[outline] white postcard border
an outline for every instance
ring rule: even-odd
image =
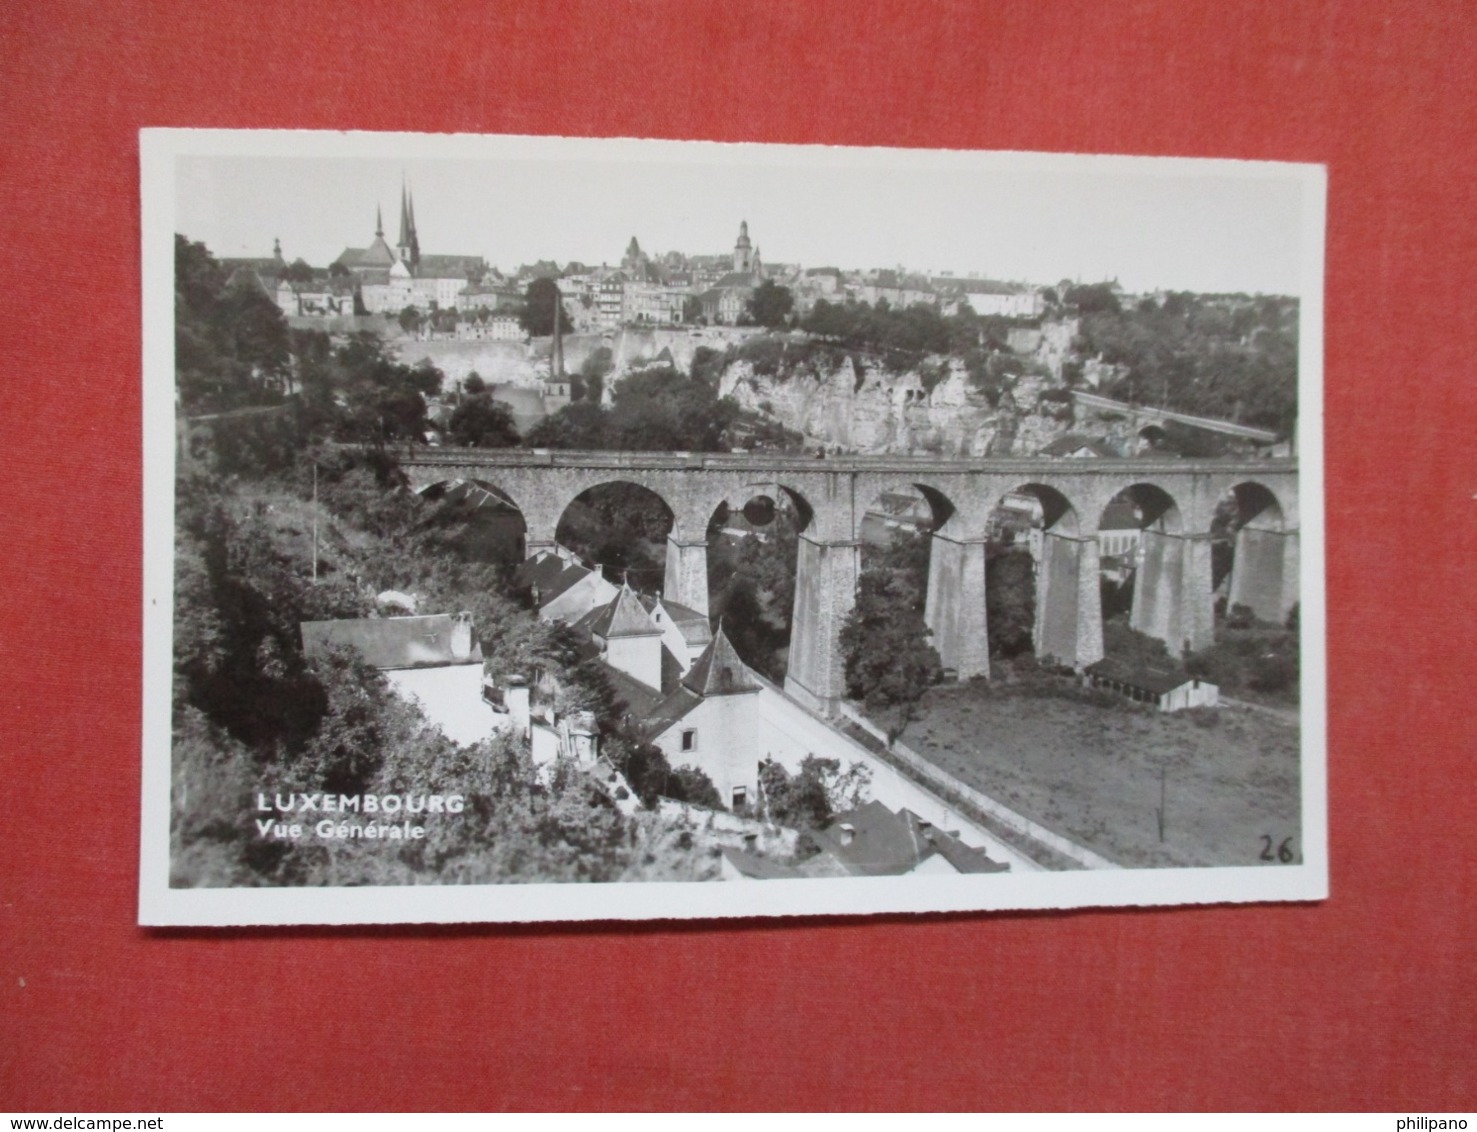
[[[149,926],[187,926],[643,920],[893,914],[1322,900],[1328,896],[1324,540],[1322,398],[1326,169],[1320,165],[1217,159],[543,137],[268,130],[145,129],[140,132],[142,241],[144,522],[143,697],[139,924]],[[175,427],[173,309],[173,245],[177,159],[187,156],[383,157],[388,150],[405,159],[593,159],[644,162],[686,161],[877,167],[1006,169],[1292,179],[1302,190],[1298,453],[1301,544],[1301,863],[1283,866],[1107,870],[926,877],[772,880],[756,883],[511,884],[380,887],[173,889],[169,887]]]

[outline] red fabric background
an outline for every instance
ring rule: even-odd
[[[1461,3],[898,3],[550,3],[167,3],[10,3],[2,14],[0,218],[6,237],[0,499],[0,708],[5,807],[0,833],[0,1109],[101,1109],[708,1106],[1467,1108],[1477,1106],[1472,683],[1477,493],[1472,135],[1477,95],[1472,8]],[[148,125],[486,131],[1222,156],[1327,162],[1330,173],[1326,363],[1332,900],[1315,906],[646,927],[148,932],[134,927],[139,779],[140,506],[137,128]]]

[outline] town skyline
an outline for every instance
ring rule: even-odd
[[[947,160],[920,168],[867,163],[881,151],[770,150],[804,157],[799,163],[732,164],[728,147],[705,147],[713,161],[666,161],[660,143],[625,143],[658,148],[650,161],[528,155],[492,158],[180,156],[176,166],[175,230],[224,257],[267,256],[278,239],[286,258],[326,267],[346,248],[370,244],[378,208],[389,240],[396,238],[402,184],[413,193],[424,253],[481,255],[504,273],[538,260],[616,265],[633,235],[648,253],[725,254],[743,220],[766,262],[857,270],[903,267],[912,272],[1048,284],[1116,280],[1128,291],[1173,290],[1301,296],[1301,180],[1252,163],[1167,163],[1149,174],[1108,159],[1090,159],[1092,176],[1067,168],[969,168],[966,159],[1023,155],[933,155]],[[873,191],[857,193],[859,176]]]

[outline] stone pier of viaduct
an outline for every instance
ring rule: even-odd
[[[635,483],[661,496],[673,515],[666,562],[665,596],[704,613],[708,610],[707,531],[718,506],[740,507],[755,495],[788,496],[802,519],[786,690],[814,708],[831,712],[846,689],[838,634],[854,603],[863,515],[885,490],[917,487],[935,511],[926,617],[943,664],[965,677],[989,673],[984,546],[991,513],[1010,493],[1033,495],[1043,511],[1035,635],[1036,654],[1081,667],[1103,657],[1097,531],[1102,512],[1118,493],[1130,491],[1143,518],[1142,549],[1131,617],[1133,626],[1165,641],[1173,654],[1213,643],[1211,528],[1218,501],[1234,492],[1241,516],[1229,596],[1270,621],[1284,618],[1298,597],[1298,480],[1295,460],[1083,459],[1026,458],[949,460],[896,456],[849,456],[820,459],[760,454],[708,454],[416,448],[398,455],[415,490],[461,479],[493,488],[523,513],[528,552],[551,546],[566,506],[589,488],[615,482]]]

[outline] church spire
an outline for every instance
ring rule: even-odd
[[[404,252],[408,252],[410,244],[409,234],[410,230],[407,189],[406,183],[402,182],[399,237],[396,245]]]
[[[400,231],[397,247],[400,253],[400,257],[408,269],[417,268],[420,258],[418,238],[416,232],[413,208],[413,198],[406,182],[402,180],[402,189]]]
[[[383,238],[382,208],[377,203],[376,212],[376,225],[375,234],[377,238]]]

